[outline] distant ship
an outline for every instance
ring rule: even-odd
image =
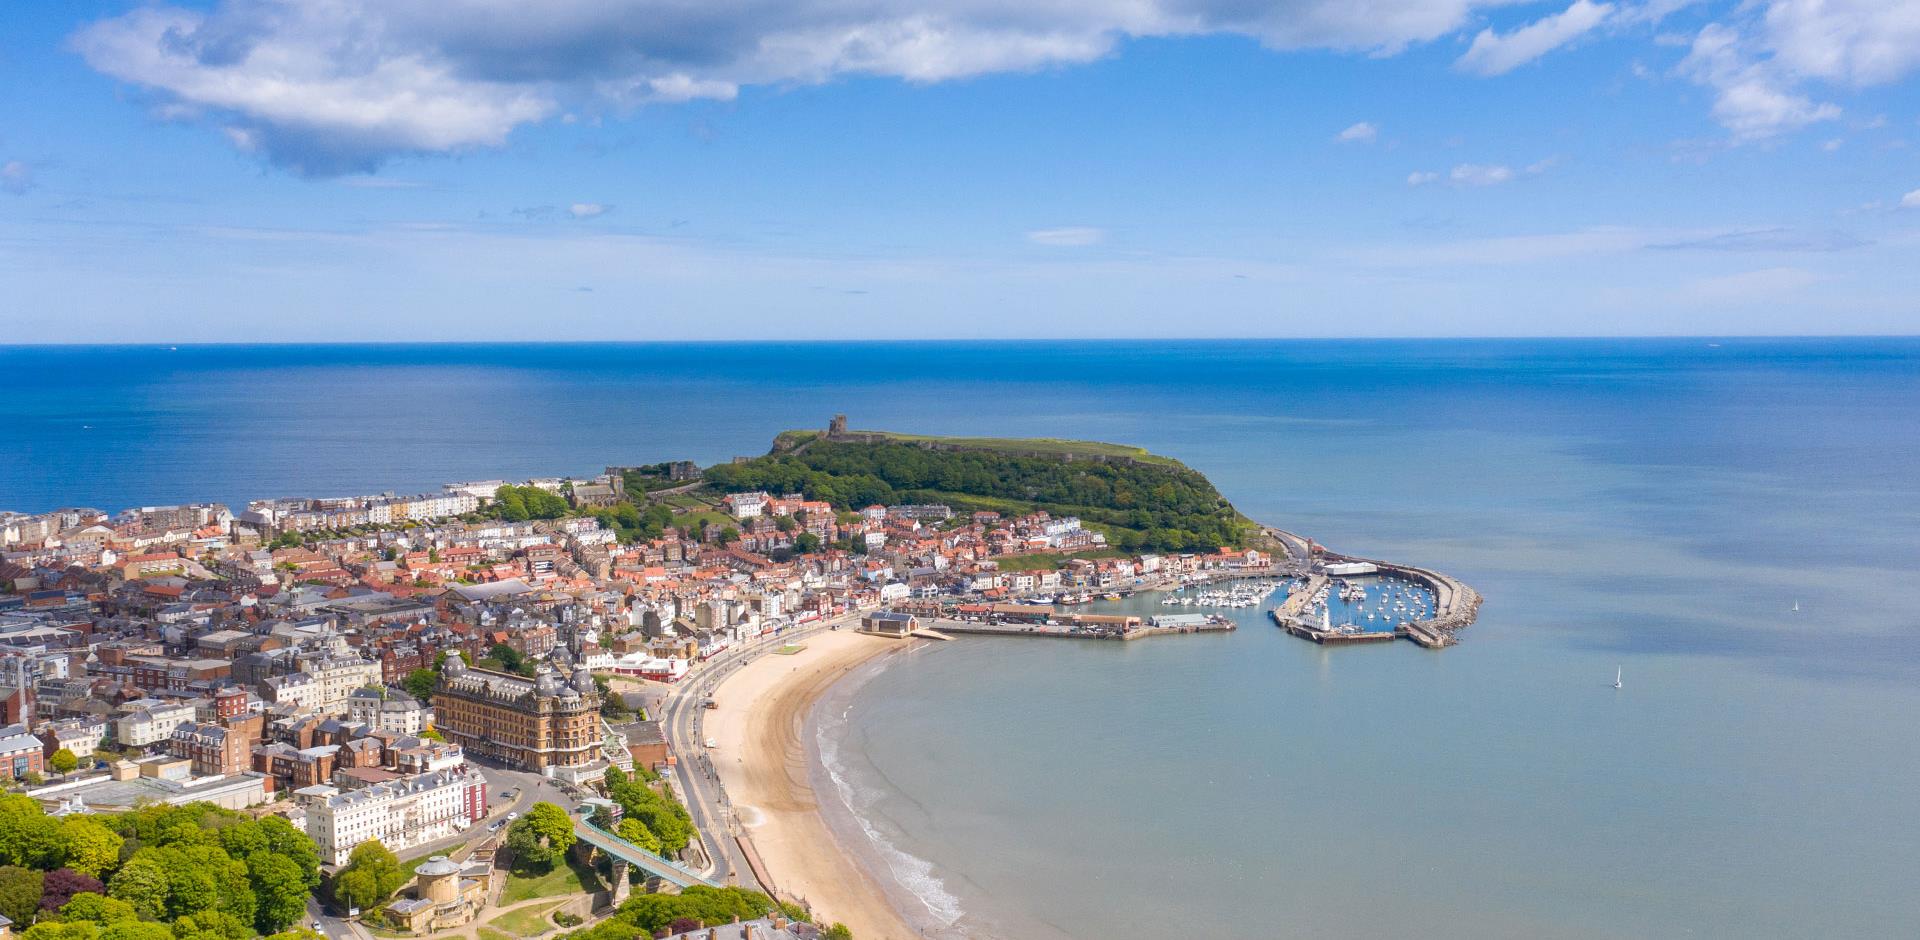
[[[1616,680],[1613,687],[1620,690],[1623,686],[1622,681],[1623,671],[1621,667],[1617,667],[1616,674]]]

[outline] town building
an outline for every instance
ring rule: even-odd
[[[488,785],[477,772],[461,769],[401,778],[349,791],[326,785],[307,786],[295,792],[306,811],[306,832],[314,840],[325,864],[346,864],[354,846],[375,838],[390,850],[403,853],[406,849],[452,835],[485,817]]]
[[[31,774],[41,774],[44,770],[43,742],[28,731],[24,724],[16,724],[0,728],[0,779],[20,780]]]
[[[460,744],[468,755],[498,760],[517,768],[554,776],[565,768],[582,768],[598,759],[602,738],[599,710],[602,699],[590,672],[581,667],[566,679],[548,670],[534,678],[470,668],[456,657],[448,659],[434,696],[435,728],[452,743]]]
[[[365,724],[377,730],[406,735],[417,735],[431,726],[433,719],[432,709],[401,690],[382,686],[367,686],[355,690],[349,697],[348,714],[350,720]]]
[[[416,868],[415,897],[395,901],[387,906],[388,923],[417,935],[423,935],[454,928],[471,922],[485,904],[491,864],[469,860],[466,866],[450,861],[446,856],[434,856]]]
[[[189,702],[169,702],[156,699],[141,699],[128,703],[126,713],[115,719],[113,724],[115,740],[123,747],[143,748],[168,741],[180,724],[196,720],[196,706]]]

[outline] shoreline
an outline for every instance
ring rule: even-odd
[[[707,735],[717,743],[712,760],[744,833],[749,836],[778,897],[805,901],[822,924],[845,923],[860,940],[907,940],[926,936],[895,903],[894,896],[862,862],[869,854],[847,845],[829,824],[821,800],[839,797],[815,790],[815,769],[822,767],[814,739],[813,710],[820,698],[854,671],[890,653],[904,652],[911,644],[843,629],[806,636],[803,651],[790,655],[765,653],[727,677],[712,691],[719,708],[706,719]]]

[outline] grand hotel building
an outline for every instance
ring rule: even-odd
[[[558,770],[589,765],[599,757],[602,739],[599,711],[602,701],[591,674],[584,668],[576,669],[568,679],[548,670],[533,678],[467,667],[458,656],[448,657],[433,699],[435,728],[449,741],[461,745],[469,756],[487,757],[517,768],[554,776]]]

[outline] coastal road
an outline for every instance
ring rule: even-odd
[[[829,618],[725,651],[709,660],[701,669],[681,681],[667,695],[660,718],[670,749],[677,759],[674,774],[677,789],[711,855],[712,867],[708,876],[716,882],[768,888],[758,885],[735,840],[731,806],[713,769],[704,741],[705,700],[722,681],[746,664],[777,648],[832,627],[858,623],[859,611]]]

